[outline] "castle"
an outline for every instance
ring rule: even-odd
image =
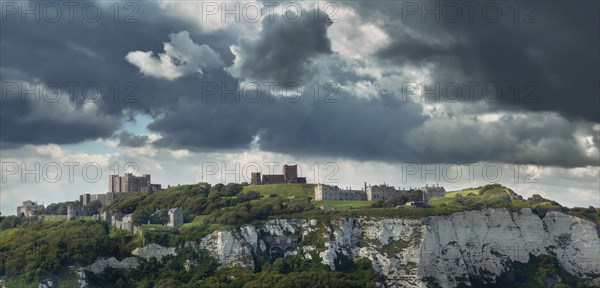
[[[113,175],[109,175],[109,188],[108,193],[124,193],[139,192],[152,193],[161,190],[161,184],[151,184],[151,178],[150,174],[145,174],[141,176],[135,176],[131,173],[125,173],[124,176]]]
[[[22,206],[18,206],[17,209],[17,216],[21,215],[26,217],[30,217],[38,214],[39,213],[44,211],[44,206],[42,205],[38,205],[37,202],[32,201],[30,200],[26,200],[28,201],[23,201]]]
[[[402,193],[406,193],[411,190],[397,189],[391,186],[385,184],[370,186],[365,182],[363,190],[341,189],[337,186],[333,186],[320,183],[315,186],[315,201],[330,200],[358,200],[377,201],[381,200],[383,201]],[[440,185],[430,186],[426,185],[427,186],[417,189],[423,192],[423,200],[435,197],[444,197],[445,193],[445,188],[438,186]]]
[[[101,202],[103,206],[109,204],[127,193],[136,193],[134,192],[153,193],[162,190],[161,184],[152,184],[150,174],[145,174],[141,176],[135,176],[131,173],[125,173],[124,176],[113,175],[109,175],[108,188],[108,192],[103,194],[86,194],[80,195],[80,202],[82,206],[86,206],[91,202],[97,200]]]
[[[261,172],[255,172],[251,173],[251,181],[250,185],[255,185],[278,184],[306,184],[306,177],[298,177],[297,169],[297,165],[283,165],[283,174],[263,175],[261,176]]]

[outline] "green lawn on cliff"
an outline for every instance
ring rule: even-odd
[[[272,194],[276,194],[282,197],[298,196],[302,196],[314,198],[314,192],[315,184],[271,184],[267,185],[253,185],[244,187],[243,192],[254,191],[259,192],[262,196],[267,197]]]
[[[464,189],[462,190],[446,192],[445,195],[445,197],[456,197],[457,194],[459,194],[462,196],[466,196],[472,193],[476,195],[480,195],[479,194],[480,189]]]
[[[371,201],[362,200],[346,201],[324,200],[326,201],[318,201],[314,202],[315,207],[326,206],[332,206],[336,208],[337,209],[350,209],[369,208],[374,203]]]

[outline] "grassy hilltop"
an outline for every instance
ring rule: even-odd
[[[283,197],[297,196],[302,197],[314,197],[314,192],[315,184],[271,184],[267,185],[243,186],[243,192],[255,191],[259,193],[264,197],[274,194]]]
[[[37,281],[50,277],[60,277],[63,282],[60,287],[72,287],[76,281],[69,269],[90,264],[99,257],[129,257],[133,249],[149,243],[180,247],[188,240],[196,241],[216,230],[228,229],[276,218],[296,218],[328,220],[340,217],[423,217],[450,214],[454,212],[487,208],[503,208],[516,210],[527,207],[542,216],[549,211],[556,210],[600,224],[600,208],[567,208],[554,201],[535,196],[528,199],[520,199],[512,189],[496,184],[445,193],[445,197],[429,199],[427,208],[414,208],[403,205],[408,201],[421,200],[421,191],[411,191],[383,201],[313,201],[315,184],[294,184],[247,186],[235,183],[211,185],[207,182],[173,187],[153,194],[132,193],[103,208],[112,213],[132,213],[135,225],[141,225],[143,233],[129,236],[123,231],[108,227],[106,223],[83,218],[72,221],[59,220],[55,217],[23,218],[14,216],[0,217],[0,279],[5,279],[10,287],[37,287]],[[341,271],[330,271],[319,262],[317,254],[310,261],[300,257],[272,258],[267,255],[257,255],[257,268],[254,272],[240,268],[217,270],[217,262],[205,253],[186,248],[178,250],[178,255],[166,257],[164,263],[144,262],[138,272],[131,274],[110,271],[98,276],[90,276],[90,283],[102,287],[261,287],[267,282],[273,287],[295,287],[295,282],[307,287],[369,287],[376,277],[368,259],[353,264],[348,262]],[[180,206],[184,213],[184,224],[172,229],[163,226],[168,220],[166,209]],[[195,259],[202,264],[189,271],[182,268],[187,259]],[[320,205],[335,206],[336,210],[319,210]],[[541,267],[536,263],[522,269],[534,270]]]

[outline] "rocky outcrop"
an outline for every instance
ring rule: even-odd
[[[548,212],[542,219],[529,209],[513,212],[507,209],[485,209],[478,211],[468,211],[455,213],[449,216],[437,216],[418,219],[390,218],[344,218],[320,223],[316,220],[281,219],[269,221],[257,227],[249,226],[229,231],[216,231],[202,239],[199,246],[221,261],[224,266],[254,267],[253,255],[257,252],[264,252],[269,248],[264,238],[269,235],[278,236],[297,234],[305,237],[310,233],[317,233],[324,245],[307,245],[297,249],[307,258],[312,258],[311,253],[317,252],[323,263],[335,269],[335,261],[341,254],[355,260],[366,257],[372,261],[375,271],[381,274],[387,287],[427,287],[434,283],[443,287],[454,287],[472,277],[490,282],[507,269],[512,261],[527,262],[531,255],[554,254],[562,267],[568,272],[581,278],[595,278],[600,276],[600,239],[598,235],[598,226],[594,223],[558,212]]]
[[[140,264],[137,258],[131,257],[126,258],[121,261],[117,260],[114,256],[109,258],[102,258],[98,259],[90,265],[83,267],[83,270],[91,272],[97,274],[104,272],[105,269],[109,267],[115,269],[136,269],[140,267]]]
[[[163,257],[171,255],[175,256],[177,254],[175,251],[176,247],[166,247],[153,243],[139,248],[134,249],[131,253],[136,256],[143,258],[146,260],[150,260],[153,256],[155,258],[160,262]]]
[[[204,238],[201,241],[198,248],[205,249],[213,257],[219,260],[222,265],[229,267],[245,267],[254,268],[253,254],[259,246],[257,230],[254,226],[245,226],[239,229],[223,231],[215,231]]]

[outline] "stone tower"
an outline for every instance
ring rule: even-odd
[[[283,168],[283,175],[287,183],[297,183],[297,177],[298,179],[297,170],[297,165],[284,165]]]
[[[78,214],[76,209],[78,208],[73,205],[69,204],[67,207],[67,219],[70,220],[74,220]]]
[[[252,172],[251,175],[251,181],[250,185],[260,185],[261,183],[261,173],[259,172]]]

